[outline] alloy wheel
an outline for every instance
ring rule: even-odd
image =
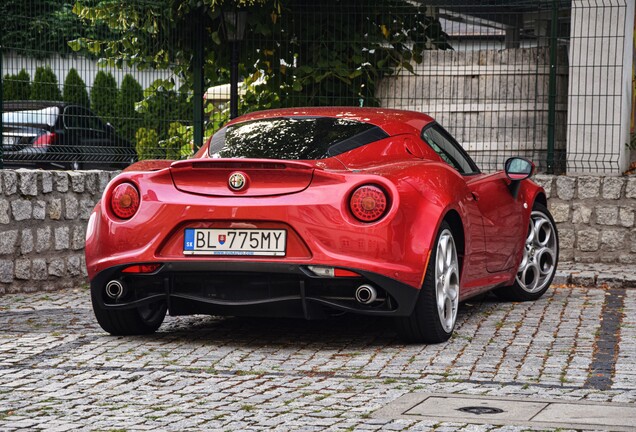
[[[444,229],[439,238],[436,254],[435,279],[435,287],[437,308],[441,325],[445,332],[451,332],[454,327],[457,314],[459,294],[459,267],[457,253],[454,240],[450,230]]]
[[[525,243],[522,260],[517,273],[516,280],[519,286],[528,293],[535,293],[541,291],[551,279],[552,275],[556,269],[557,249],[557,240],[556,231],[553,223],[547,215],[540,211],[533,211],[530,218],[527,237]]]

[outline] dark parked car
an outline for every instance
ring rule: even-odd
[[[4,103],[2,140],[3,146],[2,159],[5,166],[13,166],[72,169],[93,168],[122,168],[137,160],[136,152],[131,143],[117,135],[112,125],[103,121],[86,107],[60,102],[36,101],[17,101]]]

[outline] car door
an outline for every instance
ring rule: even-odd
[[[477,167],[460,145],[440,125],[432,124],[422,130],[421,137],[423,141],[437,153],[442,160],[456,170],[462,177],[466,184],[465,196],[460,204],[464,210],[467,220],[462,220],[465,230],[466,239],[463,272],[461,276],[462,287],[467,293],[481,286],[481,281],[488,276],[486,269],[486,246],[484,234],[483,220],[480,209],[469,186],[471,180],[482,176]]]
[[[509,188],[510,181],[503,171],[475,178],[467,183],[475,198],[481,213],[484,227],[486,247],[486,265],[488,272],[493,273],[508,270],[513,267],[520,252],[520,239],[524,238],[524,232],[527,228],[523,223],[523,204],[520,199],[514,197]]]
[[[522,223],[522,203],[511,194],[508,188],[510,182],[502,171],[494,174],[481,174],[474,163],[459,144],[440,126],[436,124],[423,130],[422,137],[440,156],[447,163],[463,174],[467,186],[477,207],[483,230],[485,246],[483,260],[476,258],[472,260],[473,264],[485,266],[488,273],[495,273],[510,269],[514,264],[516,258],[520,252],[519,238],[523,238],[523,231],[526,227]]]

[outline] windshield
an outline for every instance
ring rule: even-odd
[[[21,124],[44,125],[53,126],[55,123],[60,111],[58,107],[47,107],[47,108],[36,110],[30,110],[6,112],[2,114],[2,121],[6,124]]]
[[[210,156],[214,158],[256,158],[298,160],[320,159],[336,155],[389,136],[382,129],[374,125],[354,120],[326,117],[280,117],[278,118],[262,119],[236,124],[223,128],[213,136],[209,151]]]

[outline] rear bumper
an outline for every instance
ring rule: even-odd
[[[91,282],[92,299],[95,307],[112,310],[133,308],[159,301],[166,301],[171,315],[206,314],[216,315],[301,317],[313,319],[326,317],[333,313],[344,312],[381,316],[408,316],[412,312],[419,290],[403,283],[376,273],[354,269],[349,269],[359,274],[360,278],[341,277],[329,278],[316,276],[305,265],[289,264],[226,262],[164,262],[158,270],[150,274],[138,274],[122,273],[123,269],[129,265],[112,267],[97,274]],[[368,306],[355,300],[355,289],[363,284],[370,284],[378,291],[377,300]],[[124,294],[118,299],[112,299],[106,293],[106,285],[113,280],[121,282],[124,287]]]

